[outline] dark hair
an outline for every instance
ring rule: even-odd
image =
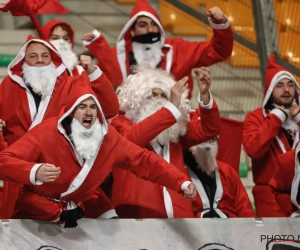
[[[137,20],[141,17],[146,17],[150,18],[148,16],[142,15],[140,16],[138,16],[135,20],[133,24],[131,25],[131,29],[134,30],[135,30],[135,27],[137,23]]]
[[[27,46],[26,48],[27,48],[32,44],[41,44],[45,46],[49,51],[50,53],[50,50],[47,45],[44,44],[40,42],[36,41],[30,41]]]
[[[55,26],[51,29],[51,32],[50,33],[51,35],[56,28],[61,27],[61,29],[67,32],[67,34],[70,38],[71,40],[72,38],[73,32],[69,26],[65,24],[59,24]]]

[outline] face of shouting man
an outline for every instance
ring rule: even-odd
[[[89,98],[81,102],[76,108],[74,113],[74,117],[84,128],[89,129],[90,129],[95,122],[95,121],[97,117],[97,113],[98,109],[96,104],[92,97],[89,97]]]

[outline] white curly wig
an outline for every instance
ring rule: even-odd
[[[158,88],[162,90],[170,101],[170,91],[174,84],[176,83],[172,76],[165,71],[160,69],[154,69],[144,65],[133,68],[134,74],[129,75],[122,85],[118,87],[117,92],[118,97],[120,105],[120,109],[124,112],[126,117],[134,122],[139,122],[138,120],[140,109],[144,104],[152,95],[152,91],[154,88]],[[179,109],[184,119],[188,121],[189,113],[191,108],[187,97],[188,95],[188,89],[182,94]]]

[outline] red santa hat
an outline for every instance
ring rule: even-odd
[[[54,28],[59,25],[65,25],[70,29],[71,33],[71,37],[70,37],[72,45],[73,48],[74,46],[74,31],[70,24],[69,24],[66,22],[58,20],[52,20],[43,26],[42,30],[45,35],[45,36],[49,41],[51,34],[51,30],[52,32]]]
[[[149,17],[150,18],[157,24],[160,29],[161,37],[160,41],[161,43],[161,47],[163,47],[165,42],[165,33],[163,28],[159,17],[158,14],[152,7],[148,2],[147,0],[137,0],[137,1],[130,15],[130,18],[123,28],[117,40],[116,47],[118,59],[119,62],[123,73],[123,77],[126,78],[125,72],[127,71],[126,66],[126,54],[130,51],[132,51],[131,44],[132,39],[131,38],[131,28],[133,24],[134,24],[138,17],[143,16]]]
[[[24,46],[22,47],[20,51],[17,55],[11,62],[8,66],[8,74],[10,78],[22,85],[24,84],[22,76],[22,66],[24,61],[26,50],[29,44],[33,42],[41,43],[49,49],[52,61],[56,67],[57,75],[60,76],[64,73],[66,73],[66,67],[63,63],[59,53],[53,45],[48,42],[44,40],[39,38],[35,38],[31,35],[29,35]]]
[[[276,63],[276,60],[275,55],[271,55],[268,61],[266,72],[264,93],[265,95],[262,107],[263,113],[266,117],[265,106],[269,100],[275,87],[279,81],[285,78],[287,78],[293,81],[295,85],[296,89],[297,96],[298,101],[300,101],[300,88],[296,80],[292,74],[287,70],[281,66]]]
[[[103,135],[107,134],[108,129],[108,125],[103,112],[100,104],[95,94],[90,85],[90,80],[88,76],[85,72],[81,72],[83,73],[81,74],[73,85],[68,97],[66,104],[62,109],[59,116],[58,123],[58,129],[63,133],[64,130],[62,125],[61,124],[62,121],[74,111],[74,110],[81,102],[90,97],[92,97],[96,104],[98,108],[98,118],[101,123],[102,123]]]

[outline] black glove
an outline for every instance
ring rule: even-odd
[[[64,228],[73,228],[77,227],[78,224],[77,221],[78,220],[85,216],[85,212],[80,208],[82,207],[76,207],[76,208],[68,210],[64,210],[61,212],[60,219],[63,222],[65,222]]]

